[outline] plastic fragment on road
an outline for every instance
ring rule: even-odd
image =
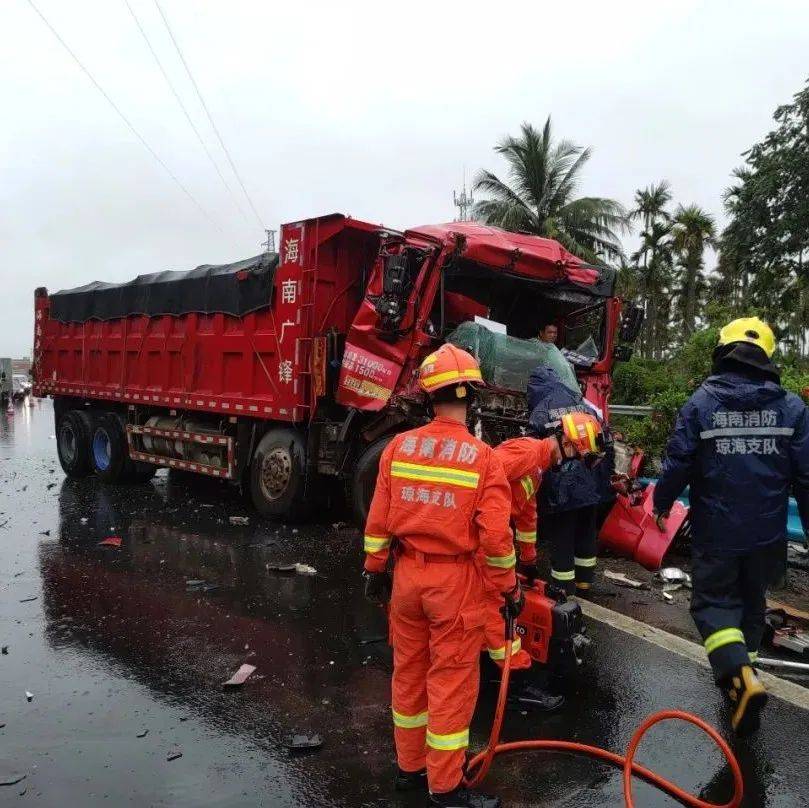
[[[309,565],[301,563],[295,563],[295,570],[298,574],[305,575],[317,575],[317,570],[313,567]]]
[[[149,733],[149,729],[144,729],[136,734],[137,739],[138,738],[144,738]]]
[[[109,547],[117,549],[120,549],[122,542],[122,537],[111,536],[99,542],[97,546],[102,547]]]
[[[179,749],[173,749],[168,753],[166,758],[167,762],[170,762],[180,758],[183,756],[183,752]]]
[[[620,585],[621,585],[636,589],[641,589],[646,586],[643,582],[630,578],[621,572],[614,572],[610,570],[605,570],[603,574],[607,578],[614,581]]]
[[[294,753],[298,753],[317,750],[322,747],[323,743],[321,736],[318,734],[309,735],[301,734],[293,734],[287,742],[287,748]]]
[[[243,516],[230,516],[229,521],[231,525],[249,525],[249,517]]]
[[[242,686],[245,682],[256,670],[256,666],[250,664],[244,663],[240,667],[231,677],[231,678],[223,683],[223,687],[227,688],[238,687]]]
[[[26,690],[25,693],[26,699],[29,703],[33,700],[34,696],[33,693],[30,692]]]

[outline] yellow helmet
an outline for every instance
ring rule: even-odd
[[[776,342],[773,332],[768,324],[756,317],[739,318],[730,322],[721,329],[719,336],[719,346],[726,345],[737,342],[748,342],[756,345],[764,351],[768,358],[774,353]]]

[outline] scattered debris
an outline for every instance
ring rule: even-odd
[[[33,700],[34,696],[32,693],[26,690],[25,693],[26,698],[29,703]]]
[[[287,748],[294,753],[312,751],[320,748],[323,743],[322,738],[317,734],[310,735],[298,734],[294,734],[289,739],[287,743]]]
[[[662,590],[662,596],[667,602],[672,603],[675,601],[673,595],[668,592],[664,590],[663,592]]]
[[[243,516],[230,516],[229,521],[231,525],[240,525],[244,526],[249,524],[249,517]]]
[[[39,535],[49,536],[51,535],[51,531],[49,530],[44,530],[39,533]]]
[[[207,582],[202,579],[186,579],[186,585],[187,589],[195,589],[204,586]]]
[[[81,517],[80,520],[81,524],[85,525],[86,524],[88,523],[89,519],[86,517]]]
[[[767,597],[766,605],[768,609],[778,609],[782,610],[790,617],[809,622],[809,612],[800,609],[796,607],[790,606],[782,602]]]
[[[16,773],[14,774],[6,774],[0,775],[0,786],[12,786],[17,784],[26,778],[27,774],[25,773]]]
[[[309,565],[301,563],[295,563],[295,570],[298,574],[305,575],[317,575],[317,570],[313,567]]]
[[[7,645],[3,645],[0,649],[0,653],[2,653],[2,655],[8,655],[8,650],[9,646]]]
[[[245,663],[236,671],[231,678],[223,683],[223,687],[241,687],[245,682],[256,670],[256,666]]]
[[[280,572],[292,572],[296,571],[296,563],[286,563],[270,562],[265,565],[267,570],[271,571]]]
[[[46,487],[46,490],[49,490],[57,486],[55,482],[52,483],[48,483]]]
[[[605,570],[603,574],[607,578],[614,581],[620,585],[636,589],[641,589],[646,588],[646,584],[640,581],[627,577],[624,573],[620,572],[617,573],[610,570]]]
[[[662,592],[665,595],[678,591],[683,588],[681,583],[668,583],[663,585]]]
[[[97,546],[102,547],[109,547],[117,549],[120,549],[122,545],[122,537],[111,536],[99,542]]]
[[[0,729],[1,729],[5,728],[6,724],[7,723],[1,722],[0,723]]]
[[[666,567],[658,571],[658,576],[664,583],[671,584],[677,584],[681,586],[691,586],[691,575],[677,567]]]
[[[138,738],[144,738],[149,733],[149,729],[144,729],[136,734],[137,739]]]
[[[179,748],[171,750],[168,754],[166,758],[167,762],[170,762],[180,758],[183,756],[183,752]]]
[[[382,642],[386,642],[388,638],[388,635],[379,635],[362,638],[358,639],[358,644],[362,646]]]
[[[26,603],[36,601],[38,598],[38,596],[30,596],[19,600],[20,603]]]

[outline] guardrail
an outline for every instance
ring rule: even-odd
[[[612,415],[619,415],[643,417],[651,414],[653,409],[651,406],[613,404],[609,404],[609,410]]]

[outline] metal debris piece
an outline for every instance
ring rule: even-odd
[[[317,734],[310,735],[298,734],[294,734],[288,739],[287,746],[289,750],[296,753],[309,751],[313,751],[320,748],[323,743],[321,736]]]
[[[621,585],[636,589],[642,589],[646,586],[643,582],[627,577],[624,573],[620,572],[617,573],[610,570],[604,570],[604,576],[609,579],[612,580]]]
[[[664,591],[663,590],[662,595],[662,596],[667,602],[672,603],[673,603],[675,599],[674,599],[673,595],[668,592]]]
[[[667,567],[659,570],[658,575],[661,580],[666,583],[675,583],[691,587],[691,575],[677,567]]]
[[[223,687],[241,687],[245,682],[256,670],[256,666],[250,664],[244,663],[240,667],[232,676],[231,678],[223,683]]]
[[[796,662],[784,660],[767,658],[759,656],[754,664],[757,666],[778,668],[786,670],[805,672],[809,673],[809,663]]]
[[[26,778],[27,774],[25,773],[16,773],[12,774],[8,774],[0,775],[0,786],[10,786],[15,785],[19,783]]]
[[[20,603],[26,603],[36,601],[38,598],[38,596],[30,596],[19,600]]]
[[[2,653],[2,655],[8,655],[8,650],[9,646],[7,645],[3,645],[0,649],[0,653]]]
[[[668,583],[663,585],[662,590],[663,595],[668,594],[673,592],[678,591],[682,588],[682,583]]]
[[[230,516],[229,521],[231,525],[240,525],[244,526],[249,524],[249,517],[243,516]]]
[[[144,738],[149,733],[149,729],[145,729],[136,734],[137,739],[138,738]]]
[[[183,756],[183,752],[179,749],[173,749],[168,753],[166,758],[167,762],[170,762],[180,758]]]
[[[33,700],[34,696],[32,693],[26,690],[25,693],[26,698],[29,703]]]

